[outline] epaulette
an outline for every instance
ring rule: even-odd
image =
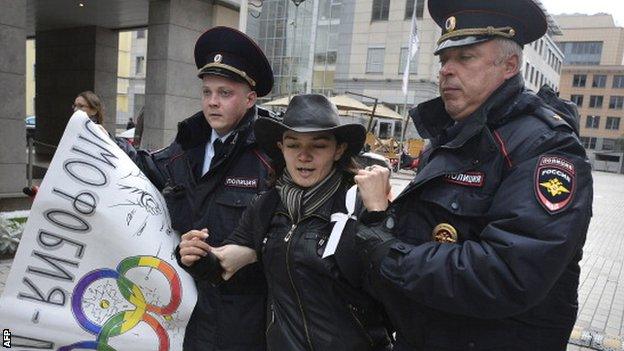
[[[533,112],[534,115],[540,118],[544,122],[552,129],[566,128],[573,132],[575,131],[573,127],[559,114],[555,111],[545,106],[538,106]]]
[[[580,119],[577,106],[573,103],[571,101],[560,98],[556,92],[547,85],[543,85],[536,95],[541,101],[540,108],[536,108],[539,110],[540,116],[545,116],[547,122],[552,128],[560,126],[560,121],[564,121],[571,130],[578,136],[579,134],[579,119]],[[549,121],[553,121],[557,121],[554,127]]]

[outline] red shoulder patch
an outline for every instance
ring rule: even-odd
[[[555,214],[565,209],[570,203],[574,196],[576,183],[575,178],[575,167],[572,162],[560,156],[546,155],[541,156],[537,164],[534,179],[534,184],[535,194],[538,201],[550,214]]]

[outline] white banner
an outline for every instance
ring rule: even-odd
[[[0,326],[3,330],[3,346],[9,340],[12,347],[22,350],[147,350],[182,350],[185,326],[196,302],[196,291],[192,278],[177,266],[173,251],[179,241],[178,235],[172,230],[165,202],[160,193],[120,148],[79,110],[71,118],[34,202],[0,302]]]
[[[411,22],[407,56],[405,59],[405,66],[403,74],[402,85],[402,90],[404,95],[407,96],[408,90],[409,79],[410,71],[410,64],[417,52],[418,48],[419,40],[417,30],[417,18],[416,14],[419,0],[414,0],[413,10]]]

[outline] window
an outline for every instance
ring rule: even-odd
[[[367,73],[383,73],[384,58],[385,52],[385,48],[369,48],[368,50],[366,70]]]
[[[403,122],[401,121],[395,121],[394,124],[394,137],[395,139],[399,140],[401,139],[402,125]]]
[[[613,82],[612,87],[615,88],[624,88],[624,75],[615,75],[613,78]]]
[[[603,103],[603,96],[601,96],[591,95],[590,98],[589,107],[592,108],[601,108]]]
[[[586,124],[585,126],[586,128],[597,129],[599,128],[600,118],[600,116],[596,116],[588,115],[586,120]]]
[[[392,123],[386,122],[379,122],[379,130],[378,137],[382,139],[392,138]]]
[[[583,95],[571,95],[571,96],[570,100],[576,104],[578,108],[579,107],[582,107],[583,103]]]
[[[624,105],[624,96],[611,96],[610,98],[609,105],[609,109],[622,109]]]
[[[136,59],[135,73],[136,75],[140,75],[145,73],[144,66],[145,58],[142,56],[137,56]]]
[[[603,88],[606,86],[606,82],[607,76],[605,75],[594,75],[593,78],[592,87],[597,88]]]
[[[564,64],[579,65],[599,65],[602,51],[602,42],[598,41],[599,42],[560,42],[558,44],[564,55]]]
[[[533,66],[531,68],[530,79],[530,81],[533,85],[534,81],[534,76],[535,70]]]
[[[615,139],[604,138],[602,141],[603,142],[602,146],[602,150],[610,151],[615,149]]]
[[[404,19],[407,20],[411,20],[412,15],[414,10],[414,3],[417,2],[416,15],[417,18],[421,18],[423,17],[424,5],[424,0],[406,0],[405,15]]]
[[[595,149],[596,145],[596,138],[594,137],[582,137],[580,138],[583,145],[586,149]]]
[[[606,122],[606,129],[609,130],[619,130],[620,121],[620,117],[607,117]]]
[[[529,73],[530,69],[529,64],[527,61],[525,64],[524,78],[526,82],[527,81],[529,77]]]
[[[390,0],[373,0],[372,11],[372,16],[371,20],[374,21],[379,21],[388,20],[389,8]]]
[[[408,48],[401,48],[400,53],[400,58],[399,69],[398,73],[403,75],[405,68],[406,62],[408,54]],[[415,74],[417,73],[418,63],[417,61],[418,55],[415,55],[413,59],[411,60],[409,70],[410,74]]]
[[[579,75],[573,75],[573,87],[585,87],[586,83],[586,75],[577,74]]]
[[[341,0],[326,0],[320,2],[319,9],[319,18],[324,20],[332,18],[333,19],[339,19],[341,14],[342,4]],[[281,4],[281,9],[280,7],[281,12],[284,12],[285,8],[282,1],[278,3]],[[284,15],[280,13],[278,16],[283,17]]]

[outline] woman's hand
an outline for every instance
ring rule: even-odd
[[[200,231],[196,230],[192,230],[186,233],[181,236],[181,241],[179,245],[180,249],[181,262],[188,267],[192,266],[196,261],[205,256],[212,248],[204,241],[208,236],[208,230],[205,228]]]
[[[228,244],[223,246],[211,248],[211,252],[218,258],[224,271],[222,275],[222,278],[227,281],[240,269],[249,264],[257,261],[256,251],[248,247],[232,244]]]
[[[390,198],[391,186],[389,181],[390,173],[388,169],[377,165],[374,165],[358,171],[358,173],[354,178],[355,181],[360,191],[360,195],[364,205],[369,212],[378,211],[384,211],[387,209]]]

